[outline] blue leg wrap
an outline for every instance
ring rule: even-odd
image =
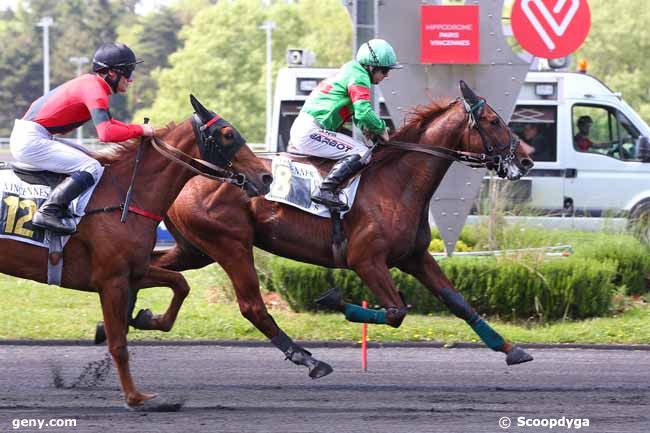
[[[386,324],[386,315],[385,311],[381,310],[368,309],[349,303],[345,305],[345,317],[348,321],[355,322],[363,323],[382,324]]]
[[[440,290],[440,296],[445,304],[456,316],[465,320],[472,328],[485,344],[493,350],[498,351],[505,343],[504,339],[489,325],[478,316],[478,315],[471,307],[460,293],[450,288],[444,288]]]
[[[490,348],[495,351],[499,351],[500,348],[505,344],[505,340],[488,324],[475,313],[474,316],[468,322],[472,328],[485,344]]]

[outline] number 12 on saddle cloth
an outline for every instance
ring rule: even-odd
[[[7,238],[28,243],[46,248],[50,247],[50,238],[45,231],[32,226],[32,219],[39,207],[48,197],[51,190],[49,186],[32,184],[23,181],[16,176],[12,170],[0,170],[0,237]],[[85,192],[71,203],[71,209],[76,216],[77,223],[81,220],[84,210],[92,195],[94,187]],[[63,242],[68,241],[69,235],[61,238]]]

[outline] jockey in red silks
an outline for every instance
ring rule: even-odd
[[[338,160],[324,180],[319,191],[312,197],[312,201],[340,211],[346,211],[348,206],[339,200],[336,190],[340,184],[355,175],[368,161],[361,161],[361,155],[366,154],[367,148],[363,143],[336,131],[349,119],[366,134],[377,136],[382,142],[387,142],[389,138],[386,124],[373,109],[370,99],[370,88],[372,84],[378,84],[386,78],[390,70],[403,67],[397,61],[395,51],[389,43],[381,39],[373,39],[362,44],[357,53],[356,59],[343,65],[333,77],[323,81],[319,86],[312,91],[291,128],[289,151],[309,155]]]
[[[54,135],[69,133],[92,119],[101,142],[121,142],[140,136],[152,136],[154,131],[152,126],[144,124],[126,124],[113,119],[109,111],[109,95],[116,93],[125,93],[132,82],[137,60],[132,50],[122,43],[105,43],[97,49],[93,59],[93,74],[85,74],[64,83],[34,101],[22,119],[16,119],[10,138],[10,150],[15,159],[23,167],[33,170],[44,170],[70,175],[53,189],[50,196],[33,217],[32,224],[37,227],[61,234],[73,234],[77,228],[68,215],[68,203],[98,182],[102,172],[101,164],[91,156],[86,149],[72,141],[59,138]]]

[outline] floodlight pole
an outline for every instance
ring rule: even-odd
[[[43,74],[44,78],[43,85],[43,93],[46,94],[50,91],[49,68],[49,27],[53,25],[53,21],[52,17],[46,16],[41,19],[36,25],[39,27],[43,27]]]
[[[272,118],[272,106],[273,102],[272,99],[273,95],[272,82],[272,32],[275,27],[275,23],[270,20],[265,20],[260,28],[261,29],[266,31],[266,66],[267,70],[266,97],[266,128],[265,141],[267,148],[271,140]]]

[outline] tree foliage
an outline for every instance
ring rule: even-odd
[[[613,89],[622,93],[624,98],[641,116],[646,122],[650,121],[650,57],[644,56],[650,49],[650,33],[647,27],[650,14],[637,0],[618,0],[614,2],[605,0],[589,0],[592,22],[590,34],[577,54],[577,58],[586,58],[589,63],[589,73],[596,76]]]
[[[0,52],[0,136],[8,136],[13,126],[14,119],[21,117],[25,112],[35,95],[40,95],[43,89],[42,78],[42,58],[40,52],[40,40],[32,24],[23,11],[19,10],[17,14],[11,16],[12,20],[3,22],[0,28],[0,44],[3,48]]]
[[[317,54],[318,64],[324,66],[338,66],[351,57],[351,24],[346,12],[339,0],[305,0],[291,4],[284,1],[276,1],[266,8],[261,0],[238,0],[233,2],[219,2],[195,15],[190,25],[182,27],[183,48],[170,56],[170,67],[153,73],[159,88],[156,99],[152,107],[136,113],[136,119],[148,114],[156,125],[188,117],[191,111],[188,100],[188,94],[193,93],[207,106],[232,122],[251,141],[262,141],[264,136],[265,116],[265,50],[266,44],[265,33],[260,27],[266,19],[275,21],[276,27],[272,34],[273,42],[273,76],[285,63],[286,49],[292,47],[309,48]],[[314,21],[316,9],[323,20]]]

